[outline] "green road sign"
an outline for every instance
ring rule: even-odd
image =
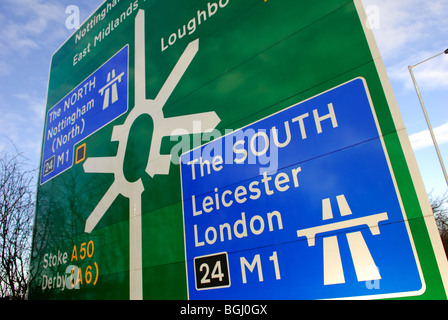
[[[200,289],[232,291],[234,286],[256,281],[246,287],[254,288],[277,281],[261,281],[254,273],[264,262],[247,258],[242,268],[229,267],[225,276],[217,269],[205,274],[203,264],[220,264],[238,254],[238,249],[187,258],[186,248],[194,246],[185,235],[194,231],[185,229],[181,181],[180,156],[204,144],[356,79],[363,79],[391,173],[392,183],[411,244],[422,286],[412,292],[395,296],[399,298],[446,299],[446,291],[448,266],[432,213],[399,111],[360,1],[328,0],[318,2],[285,0],[211,0],[207,1],[109,0],[104,2],[58,50],[53,56],[50,71],[33,241],[29,298],[35,299],[189,299],[189,287],[196,285],[189,280],[187,264],[194,260],[199,263],[197,271],[205,281],[196,280]],[[312,130],[323,132],[321,116],[314,126],[313,113],[296,117],[296,135]],[[198,174],[222,167],[220,162],[206,164],[198,162]],[[283,257],[270,252],[272,260],[267,260],[281,274]],[[316,144],[314,158],[297,160],[317,164],[314,160],[328,155]],[[342,199],[336,189],[317,205],[327,206],[325,199]],[[297,225],[293,242],[307,242],[306,238],[297,237]],[[345,282],[349,282],[349,270],[344,261]],[[209,240],[211,232],[201,234],[202,243]],[[321,216],[328,208],[306,213]],[[376,276],[371,291],[383,281]],[[331,290],[325,286],[325,297],[331,298]],[[260,173],[259,179],[268,179],[267,172]],[[338,296],[344,296],[344,288],[338,287]],[[353,147],[347,144],[332,152]],[[299,199],[292,192],[290,202]],[[323,183],[322,179],[315,179],[316,186]],[[228,165],[229,159],[223,158],[222,165]],[[287,260],[306,263],[306,259]],[[369,142],[360,137],[360,145]],[[343,285],[332,281],[328,286]],[[380,230],[388,223],[384,218]],[[385,297],[374,293],[368,297]],[[196,188],[191,194],[198,195]]]

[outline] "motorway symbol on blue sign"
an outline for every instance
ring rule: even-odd
[[[42,160],[41,179],[40,184],[44,183],[73,166],[74,146],[81,141],[127,111],[128,107],[128,46],[125,46],[48,111],[45,128],[44,147]]]
[[[181,158],[181,170],[187,274],[190,299],[321,299],[365,297],[370,298],[404,296],[424,291],[425,284],[394,178],[365,79],[358,78],[321,94],[183,154]]]

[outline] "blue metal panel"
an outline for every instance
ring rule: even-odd
[[[424,284],[403,209],[377,123],[365,80],[359,77],[353,80],[195,149],[182,155],[181,163],[185,240],[189,294],[189,299],[323,299],[372,296],[377,297],[401,296],[424,289]]]
[[[72,167],[75,155],[74,146],[93,133],[126,112],[128,108],[128,46],[126,46],[93,73],[48,111],[46,120],[41,175],[41,185],[52,178]]]

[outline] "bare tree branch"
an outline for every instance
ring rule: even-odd
[[[32,227],[35,195],[31,186],[34,176],[35,171],[26,169],[24,159],[20,154],[10,155],[5,152],[1,152],[0,155],[0,298],[22,299],[25,298],[27,288],[29,263],[31,247]]]
[[[448,257],[448,191],[443,196],[433,197],[432,192],[428,195],[430,200],[431,205],[434,215],[445,250]]]

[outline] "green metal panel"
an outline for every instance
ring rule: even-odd
[[[390,99],[383,90],[384,78],[377,68],[378,62],[372,54],[363,20],[359,16],[360,1],[338,0],[311,1],[305,0],[211,0],[207,1],[197,0],[110,0],[104,2],[69,40],[63,44],[52,58],[48,88],[47,111],[122,48],[129,44],[129,91],[128,111],[76,145],[86,144],[86,160],[39,186],[34,228],[30,292],[29,299],[129,299],[133,290],[140,290],[142,299],[186,299],[187,295],[180,176],[177,158],[183,150],[178,144],[181,138],[165,136],[161,139],[160,154],[173,154],[168,174],[148,175],[145,170],[151,149],[156,123],[149,114],[137,117],[130,128],[122,168],[125,178],[129,183],[140,181],[144,188],[141,199],[141,290],[130,285],[130,213],[135,208],[129,198],[120,194],[115,198],[91,233],[85,232],[86,221],[116,179],[112,173],[87,173],[83,164],[91,158],[115,157],[120,143],[111,140],[114,127],[123,125],[136,104],[134,94],[139,86],[143,86],[147,98],[154,100],[189,43],[199,39],[198,51],[163,107],[164,118],[214,112],[220,119],[216,128],[223,134],[228,129],[237,129],[357,77],[365,78],[370,91],[414,239],[426,284],[426,292],[418,298],[447,298],[439,268],[446,268],[444,255],[437,264],[440,252],[434,252],[429,230],[423,216],[428,214],[426,204],[420,204],[411,173],[415,169],[408,166],[409,147],[403,147],[397,132],[404,129],[397,127],[391,112]],[[136,83],[135,77],[142,67],[135,62],[136,50],[145,50],[145,83]],[[144,11],[144,44],[136,45],[136,15]],[[200,134],[189,135],[189,149],[204,143]],[[78,273],[70,283],[71,265],[77,266]],[[85,56],[80,60],[73,58],[85,49]]]

